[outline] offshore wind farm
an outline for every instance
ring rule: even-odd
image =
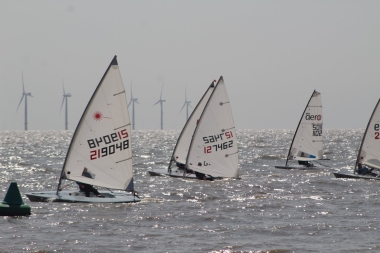
[[[160,104],[160,128],[161,130],[165,129],[163,127],[163,121],[164,123],[163,118],[164,113],[163,110],[163,103],[167,101],[162,99],[162,96],[164,84],[163,82],[162,86],[159,100],[152,106],[159,104]]]
[[[64,86],[64,82],[62,79],[63,96],[63,98],[61,106],[60,113],[61,113],[63,105],[65,104],[65,130],[68,130],[68,98],[71,97],[71,93],[66,93],[65,90]]]
[[[65,91],[64,79],[62,79],[62,100],[60,110],[60,116],[64,107],[64,130],[69,130],[69,113],[68,98],[72,98],[72,94]],[[138,98],[134,97],[133,94],[132,82],[131,81],[130,92],[130,98],[128,104],[128,108],[130,108],[132,117],[131,118],[132,126],[132,130],[135,130],[136,119],[135,104],[141,104],[138,102]],[[23,91],[22,96],[17,109],[18,110],[23,100],[25,104],[24,125],[24,130],[28,130],[28,113],[27,98],[28,96],[32,97],[31,92],[25,92],[23,73],[22,76],[22,83]],[[164,84],[162,84],[160,98],[154,105],[160,104],[160,129],[163,130],[164,128],[164,119],[163,104],[167,100],[162,99],[163,91]],[[186,106],[186,118],[186,122],[189,116],[189,108],[192,108],[191,103],[187,98],[187,85],[185,88],[185,100],[183,105],[181,108],[179,114]],[[175,117],[177,116],[172,116]]]
[[[187,90],[185,87],[185,100],[184,104],[181,109],[180,112],[181,114],[181,112],[186,105],[186,121],[188,120],[189,114],[189,107],[193,107],[190,105],[191,101],[188,101],[187,98]]]
[[[158,105],[152,111],[152,104],[157,101],[157,93],[165,81],[164,128],[181,130],[185,122],[185,116],[178,118],[178,113],[183,103],[183,87],[187,84],[187,96],[194,102],[199,100],[210,81],[222,75],[230,85],[228,90],[233,106],[234,117],[237,129],[292,129],[301,112],[293,111],[305,105],[300,96],[316,89],[322,93],[324,99],[326,128],[360,128],[369,116],[364,113],[373,109],[373,102],[378,100],[379,82],[380,36],[378,32],[380,24],[378,12],[380,3],[376,1],[357,2],[335,1],[296,2],[245,1],[237,3],[212,1],[192,2],[171,2],[157,1],[147,4],[140,2],[119,2],[109,5],[101,2],[84,0],[79,2],[57,2],[52,4],[6,1],[0,3],[0,21],[4,24],[13,24],[3,28],[2,62],[0,61],[1,80],[0,107],[0,130],[21,130],[25,128],[24,116],[20,117],[21,113],[15,114],[16,104],[20,98],[20,73],[24,73],[26,92],[31,92],[35,98],[28,97],[28,130],[47,130],[62,129],[63,116],[57,113],[62,99],[61,79],[65,76],[65,89],[76,95],[69,99],[69,129],[73,130],[81,116],[81,112],[86,105],[109,57],[118,55],[120,66],[126,71],[121,75],[129,94],[129,81],[133,80],[133,91],[144,103],[136,107],[136,129],[161,129]],[[359,93],[366,97],[358,103],[353,103]],[[104,20],[93,14],[103,12]],[[101,36],[100,30],[107,32]],[[287,101],[279,106],[279,101]],[[53,107],[58,100],[58,107]]]
[[[132,85],[132,81],[131,83],[131,87],[130,100],[128,106],[129,107],[132,103],[132,130],[135,130],[135,103],[139,104],[138,99],[138,98],[133,97]]]
[[[28,107],[27,100],[28,96],[33,97],[30,92],[25,92],[24,80],[23,71],[22,73],[22,90],[23,88],[22,96],[17,108],[17,112],[23,100],[24,100],[24,130],[28,130]]]

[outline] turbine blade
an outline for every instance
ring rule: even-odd
[[[129,107],[133,100],[130,100],[129,104],[126,106]]]
[[[163,83],[160,96],[160,101],[162,99],[162,95],[163,91],[164,83]]]
[[[17,112],[24,97],[24,94],[23,94],[21,99],[18,105],[16,112]]]
[[[140,104],[137,100],[137,99],[134,101],[138,104]]]
[[[132,79],[131,82],[131,101],[133,99],[132,86]]]
[[[61,106],[60,113],[61,115],[62,108],[64,103],[65,97],[63,97],[62,103]]]
[[[190,104],[189,102],[188,105],[189,106],[192,108],[193,108]]]
[[[22,83],[23,89],[23,93],[25,93],[24,84],[23,75],[23,71],[22,73]]]
[[[181,112],[185,106],[186,104],[186,102],[185,102],[179,113],[181,113]]]
[[[64,87],[64,78],[62,81],[63,93],[63,95],[66,95]]]
[[[159,103],[161,100],[160,100],[153,105],[153,106]]]

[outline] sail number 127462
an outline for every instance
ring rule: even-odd
[[[214,145],[206,146],[204,146],[204,153],[211,153],[213,150],[216,151],[227,149],[233,147],[233,140],[229,140],[222,143],[217,144],[218,140],[223,140],[224,137],[226,140],[232,138],[233,136],[232,130],[227,132],[216,135],[207,136],[203,137],[205,144],[214,143],[216,143]]]

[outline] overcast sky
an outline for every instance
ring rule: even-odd
[[[136,129],[160,129],[160,105],[153,106],[159,99],[163,82],[164,116],[164,129],[182,129],[185,122],[185,109],[179,113],[185,101],[185,86],[188,98],[194,107],[213,80],[223,76],[229,96],[237,129],[295,129],[303,111],[314,89],[322,93],[324,129],[351,128],[365,128],[380,95],[380,1],[321,0],[315,1],[196,1],[102,1],[92,0],[70,1],[4,1],[0,2],[0,77],[0,130],[22,130],[24,126],[24,105],[16,112],[22,93],[22,72],[24,76],[25,91],[32,93],[33,97],[28,97],[29,130],[55,130],[64,129],[64,111],[60,114],[63,78],[66,92],[72,93],[69,103],[69,129],[74,130],[91,96],[113,57],[117,54],[120,70],[129,101],[132,82],[133,94],[140,103],[136,108]]]

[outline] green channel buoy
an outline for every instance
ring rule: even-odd
[[[22,216],[31,215],[31,207],[25,204],[22,199],[19,189],[16,182],[11,182],[5,197],[1,204],[0,205],[0,216]]]

